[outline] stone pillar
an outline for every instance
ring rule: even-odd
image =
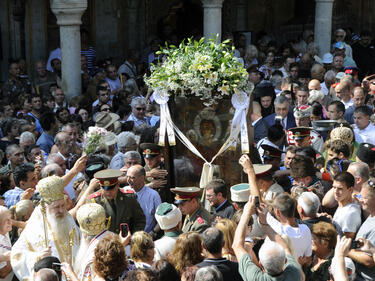
[[[247,6],[247,1],[245,0],[237,0],[236,7],[237,14],[236,17],[236,30],[239,31],[243,31],[247,30],[247,11],[248,13]]]
[[[128,49],[135,49],[137,46],[139,37],[138,36],[137,14],[138,6],[140,2],[138,1],[140,0],[128,0],[127,3],[128,27]]]
[[[334,0],[315,0],[316,2],[315,16],[314,37],[315,43],[319,46],[320,50],[320,58],[324,53],[330,52],[331,42],[332,17],[333,4]]]
[[[80,53],[81,52],[80,31],[80,26],[82,23],[81,19],[82,15],[87,8],[87,0],[51,0],[51,8],[57,19],[57,23],[60,28],[60,45],[62,56],[62,88],[68,100],[75,96],[82,95]]]
[[[222,25],[222,8],[224,0],[201,0],[203,5],[204,13],[204,36],[207,40],[213,36],[219,35],[218,39],[219,43],[221,41]]]

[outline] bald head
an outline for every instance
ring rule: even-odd
[[[141,167],[143,166],[137,164],[130,167],[127,171],[127,179],[129,186],[135,190],[137,192],[143,188],[146,174],[144,167]]]
[[[37,273],[34,280],[37,281],[59,281],[59,278],[56,272],[53,270],[49,268],[41,268]]]
[[[321,86],[319,80],[315,79],[313,79],[309,82],[308,87],[309,91],[314,90],[321,90]]]

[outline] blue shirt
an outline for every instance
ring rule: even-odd
[[[157,223],[155,217],[156,210],[157,208],[161,203],[161,199],[158,193],[158,192],[147,186],[144,186],[140,191],[136,192],[137,196],[137,200],[141,207],[143,211],[146,218],[145,232],[149,232],[152,231]]]
[[[3,194],[3,196],[5,199],[5,205],[6,205],[8,209],[12,206],[19,202],[24,191],[24,190],[18,187],[14,187],[14,189],[9,190]]]
[[[125,164],[124,159],[124,153],[123,153],[119,151],[115,154],[110,163],[110,169],[121,169],[124,165]]]
[[[36,143],[41,149],[47,153],[50,153],[50,151],[54,144],[54,138],[50,135],[45,132],[44,131],[38,139]]]

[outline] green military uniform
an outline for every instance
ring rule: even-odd
[[[157,191],[159,194],[161,198],[162,202],[172,201],[171,200],[171,195],[168,186],[163,186],[159,188],[153,188],[154,187],[148,185],[150,183],[155,180],[165,180],[169,179],[167,177],[163,178],[146,177],[145,180],[145,185],[147,185]],[[160,155],[161,153],[161,147],[156,144],[152,143],[142,143],[140,146],[144,158],[147,159],[155,157]],[[150,170],[156,169],[165,170],[165,168],[164,163],[161,162],[155,167],[151,169],[147,164],[144,166],[146,173],[152,171]]]
[[[182,229],[183,232],[194,231],[201,233],[205,230],[210,227],[211,220],[211,216],[209,212],[202,207],[200,205],[198,208],[191,216],[187,215],[185,218],[184,223]]]
[[[145,216],[137,200],[133,195],[133,191],[127,190],[119,189],[116,198],[112,200],[110,200],[104,197],[101,191],[92,194],[88,197],[93,203],[97,203],[104,207],[109,225],[108,230],[109,230],[115,233],[120,233],[120,223],[128,223],[131,233],[144,230],[146,222]],[[118,178],[121,173],[119,170],[106,169],[95,173],[94,177],[100,180],[101,189],[110,190],[118,186]]]
[[[194,231],[201,233],[211,225],[212,218],[209,212],[199,205],[197,209],[191,214],[186,214],[182,229],[183,232]],[[170,190],[176,194],[174,204],[178,205],[197,197],[198,194],[201,190],[197,187],[177,187]]]

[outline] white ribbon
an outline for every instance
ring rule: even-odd
[[[236,142],[239,133],[241,133],[241,145],[242,153],[245,154],[249,153],[249,147],[248,134],[246,116],[249,105],[250,99],[245,92],[239,92],[241,93],[236,93],[232,95],[232,99],[231,100],[232,104],[235,109],[235,113],[232,122],[231,126],[230,141],[230,147],[235,150]]]
[[[160,105],[160,121],[159,140],[158,144],[161,146],[165,146],[165,134],[167,133],[169,145],[173,146],[176,145],[175,135],[173,129],[171,117],[168,105],[169,97],[168,93],[167,91],[158,89],[154,91],[153,96],[154,100]]]

